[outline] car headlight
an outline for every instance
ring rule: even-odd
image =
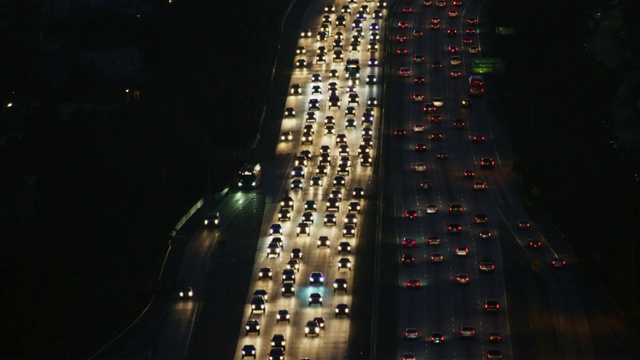
[[[205,219],[204,221],[204,225],[208,225],[208,220]]]
[[[185,294],[181,291],[179,294],[180,297],[183,297],[184,295]]]

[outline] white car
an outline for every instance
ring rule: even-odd
[[[413,168],[415,172],[425,172],[427,169],[427,165],[424,163],[418,162],[420,163],[415,163],[413,166]]]
[[[427,214],[433,214],[437,213],[438,209],[436,205],[434,204],[429,204],[426,206],[426,210]]]
[[[417,123],[413,125],[413,131],[416,132],[424,132],[426,128],[424,124]]]
[[[434,97],[432,101],[435,107],[442,107],[444,105],[444,101],[443,98],[439,97]]]

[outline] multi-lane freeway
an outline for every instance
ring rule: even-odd
[[[516,176],[511,172],[513,158],[506,132],[492,115],[487,101],[492,95],[492,75],[484,75],[486,94],[470,97],[468,84],[472,59],[489,51],[482,1],[451,2],[414,0],[390,2],[328,0],[296,5],[299,24],[290,44],[281,47],[280,62],[292,60],[273,80],[282,84],[270,105],[276,107],[278,134],[275,160],[263,161],[263,184],[257,191],[233,192],[217,207],[223,218],[219,228],[201,228],[199,218],[174,243],[174,250],[168,265],[194,289],[194,297],[185,301],[174,295],[156,297],[140,321],[95,357],[125,358],[241,358],[243,349],[259,358],[280,358],[279,345],[285,358],[436,359],[501,358],[536,359],[632,358],[625,327],[584,292],[586,280],[567,247],[540,232],[542,226],[533,222],[519,201]],[[360,82],[349,82],[347,64],[354,68],[357,59]],[[354,236],[344,232],[346,224],[356,219]],[[251,306],[261,307],[256,295],[266,297],[263,312]],[[340,155],[340,143],[348,144],[348,152]],[[328,208],[329,197],[343,197]],[[370,164],[362,160],[364,151],[372,158]],[[562,258],[565,262],[554,266],[551,259]]]

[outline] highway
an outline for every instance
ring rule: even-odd
[[[487,358],[488,350],[499,350],[504,359],[562,358],[567,359],[630,358],[628,331],[611,313],[602,313],[585,289],[599,291],[585,275],[567,245],[545,235],[546,225],[533,222],[520,202],[517,176],[511,172],[513,156],[506,131],[490,112],[492,74],[485,75],[487,95],[471,98],[472,107],[461,108],[461,100],[467,97],[467,79],[472,73],[470,62],[487,48],[482,1],[464,1],[456,17],[448,16],[448,7],[424,6],[420,0],[397,2],[382,12],[384,19],[371,19],[377,3],[357,0],[343,28],[334,23],[346,1],[313,1],[305,5],[299,31],[311,29],[311,38],[297,38],[295,47],[283,46],[288,52],[301,45],[306,54],[281,54],[283,59],[306,59],[306,65],[285,72],[286,93],[275,96],[279,114],[292,107],[296,116],[278,118],[279,133],[291,132],[292,140],[278,142],[275,160],[264,160],[263,185],[256,191],[232,191],[217,209],[223,216],[219,228],[204,229],[199,218],[192,220],[181,238],[176,239],[168,267],[194,289],[194,299],[180,301],[175,293],[159,295],[141,321],[96,358],[240,358],[244,345],[255,345],[257,358],[268,358],[273,334],[285,335],[287,359],[396,359],[413,352],[417,359],[452,359]],[[372,126],[372,166],[362,166],[357,152],[362,139],[361,117],[370,96],[378,99]],[[301,249],[300,270],[295,273],[295,295],[282,295],[282,275],[293,248]],[[345,64],[348,58],[358,58],[361,69],[360,83],[355,87],[360,104],[348,104]],[[338,133],[345,133],[351,164],[344,186],[334,186],[340,157],[336,140]],[[368,4],[371,12],[362,24],[364,36],[357,51],[349,50],[356,10]],[[342,232],[350,201],[361,203],[355,237],[344,237]],[[306,149],[311,152],[299,190],[291,189],[296,156]],[[323,144],[330,146],[330,164],[320,186],[312,186]],[[309,199],[317,202],[309,235],[295,235]],[[268,297],[265,313],[250,311],[255,290],[266,290]],[[344,33],[344,61],[333,61],[333,44],[337,30]],[[326,320],[319,336],[305,336],[305,324],[317,316]],[[373,21],[381,26],[379,49],[370,53],[367,48]],[[288,221],[278,219],[281,198],[291,195],[294,205]],[[341,101],[340,108],[328,106],[328,84],[335,80]],[[339,211],[326,211],[327,199],[335,188],[343,195]],[[282,255],[267,257],[267,246],[274,237],[283,239]],[[327,41],[316,40],[324,14],[332,20]],[[320,100],[315,122],[304,121],[311,98]],[[492,273],[479,272],[478,261],[489,256],[496,266]],[[261,321],[260,333],[246,333],[245,323],[252,318]],[[425,115],[425,103],[440,97],[444,105]],[[314,128],[313,144],[301,142],[305,124]],[[326,116],[334,116],[336,135],[324,134]],[[325,285],[310,285],[311,272],[323,272]],[[501,309],[495,314],[484,310],[486,300],[497,300]],[[327,63],[315,63],[318,46],[326,46]],[[351,316],[335,316],[336,304],[348,304]],[[475,327],[475,337],[462,339],[460,326]],[[485,156],[495,160],[495,169],[481,169],[479,163]],[[348,290],[333,292],[333,281],[345,278]],[[471,39],[481,52],[471,55],[462,39]],[[441,332],[446,339],[439,345],[428,341],[433,332]],[[564,268],[552,267],[551,259],[561,256],[568,262]],[[417,328],[417,340],[404,339],[406,328]],[[270,267],[273,279],[258,279],[259,270]],[[308,303],[310,293],[321,293],[322,305]],[[336,226],[322,223],[326,213],[336,214]],[[460,215],[449,214],[449,206],[455,203],[464,207]],[[276,314],[287,309],[291,322],[277,321]],[[458,285],[455,278],[460,274],[469,275],[469,285]],[[352,252],[338,252],[339,242],[350,242]],[[339,259],[349,259],[352,270],[338,268]],[[459,233],[449,233],[447,227],[455,222],[463,227]],[[403,255],[415,258],[413,266],[401,266]],[[270,235],[272,224],[282,224],[282,234]],[[503,342],[489,342],[489,333],[499,332]],[[479,213],[487,215],[487,224],[477,224],[474,218]],[[318,247],[319,236],[328,236],[331,245]],[[441,29],[430,29],[431,18],[440,18]],[[353,189],[363,187],[365,197],[354,199]],[[519,219],[532,224],[528,231],[517,228]],[[440,237],[441,245],[427,245],[427,237]],[[408,280],[419,280],[419,289],[406,289]],[[451,55],[461,56],[461,66],[451,66]],[[415,239],[416,247],[402,247],[403,239]],[[366,84],[368,74],[377,76],[378,85]],[[481,229],[491,231],[491,239],[479,239]],[[468,255],[456,255],[456,247],[469,247]],[[472,189],[475,181],[485,181],[485,190]],[[397,75],[404,66],[412,71],[408,78]],[[414,164],[426,163],[426,172],[415,172]],[[404,219],[408,210],[416,210],[417,219]],[[355,106],[355,116],[345,115],[346,106]],[[291,94],[292,85],[300,84],[301,95]],[[356,128],[346,128],[347,118],[355,118]],[[325,6],[335,5],[336,14],[325,14]],[[430,69],[435,60],[443,62],[442,70]],[[371,56],[380,60],[379,66],[367,66]],[[448,46],[459,46],[459,54],[448,54]],[[405,137],[394,136],[395,128],[408,131]],[[474,170],[475,178],[463,178],[464,170]],[[431,190],[420,189],[422,180],[430,181]],[[453,128],[454,119],[464,121],[464,128]],[[462,70],[459,78],[450,77],[453,68]],[[427,205],[436,205],[437,213],[426,213]],[[443,115],[440,122],[430,121],[431,114]],[[442,263],[431,261],[434,254],[442,254]],[[540,247],[529,247],[529,239],[540,241]],[[425,132],[412,131],[418,124],[425,124]],[[478,18],[478,25],[468,25],[467,18]],[[426,83],[416,85],[413,78],[424,77]],[[436,154],[446,152],[449,158],[440,161]],[[484,142],[473,141],[474,135],[484,135]],[[424,62],[415,62],[414,55],[424,55]],[[312,82],[313,74],[320,74],[322,81]],[[468,28],[477,28],[477,34],[465,34]],[[447,36],[447,29],[458,30],[455,36]],[[416,101],[413,94],[424,94],[424,99]],[[379,267],[373,257],[375,248],[379,257]],[[331,78],[331,69],[339,70],[336,78]],[[311,93],[316,84],[322,93]],[[396,54],[403,47],[407,54]]]
[[[276,148],[277,157],[287,157],[290,161],[282,164],[288,172],[293,171],[295,158],[304,150],[309,150],[311,155],[307,162],[304,176],[295,177],[290,173],[278,183],[282,185],[278,191],[267,196],[275,201],[267,201],[256,253],[252,280],[247,293],[244,315],[238,326],[238,338],[235,354],[241,354],[245,345],[254,345],[259,358],[266,358],[272,348],[271,339],[274,334],[282,334],[286,340],[286,358],[346,358],[352,318],[368,318],[369,314],[353,307],[354,272],[371,270],[359,268],[358,253],[364,246],[373,246],[373,238],[364,238],[363,219],[369,208],[368,191],[375,191],[373,180],[374,166],[363,166],[358,155],[364,128],[362,117],[370,97],[380,97],[380,85],[366,83],[368,75],[381,76],[380,68],[367,66],[368,59],[381,55],[384,48],[369,53],[370,27],[373,23],[383,24],[382,19],[373,20],[374,3],[357,2],[342,27],[336,24],[343,2],[320,1],[311,3],[305,13],[302,23],[308,25],[311,36],[301,37],[298,44],[306,53],[297,55],[294,60],[305,59],[307,64],[292,71],[290,85],[299,84],[300,94],[288,93],[280,132],[290,132],[293,140],[281,142]],[[301,249],[300,270],[295,272],[295,294],[282,295],[283,271],[287,266],[294,248]],[[360,101],[349,103],[345,66],[348,59],[358,59],[361,69],[360,79],[354,90]],[[338,151],[337,140],[343,133],[349,148],[347,157],[351,163],[344,185],[334,183],[342,155]],[[350,42],[356,31],[351,27],[362,4],[371,6],[366,20],[362,20],[362,36],[358,49],[350,49]],[[357,219],[355,236],[344,236],[343,231],[350,202],[360,203],[360,211],[351,211]],[[296,234],[308,201],[315,201],[317,208],[311,211],[310,235]],[[322,184],[312,185],[312,177],[317,175],[322,145],[329,146],[327,174],[320,176]],[[265,312],[252,312],[251,305],[255,290],[264,289],[269,294]],[[374,148],[381,134],[379,105],[371,105],[374,115],[370,128]],[[316,317],[325,319],[324,329],[319,331],[319,336],[305,336],[305,324]],[[290,212],[290,220],[279,220],[280,200],[286,195],[291,196],[294,205]],[[267,246],[274,237],[282,238],[284,245],[280,256],[268,256]],[[327,201],[333,190],[338,190],[342,195],[338,211],[327,211]],[[343,32],[343,60],[336,60],[333,53],[337,32]],[[328,93],[330,81],[336,83],[340,106],[329,106]],[[316,36],[320,30],[324,15],[329,16],[327,40],[318,40]],[[319,99],[319,108],[313,111],[317,119],[313,122],[305,120],[312,99]],[[245,327],[248,320],[260,320],[260,333],[247,333]],[[312,272],[322,272],[325,284],[311,285],[309,278]],[[313,129],[313,143],[301,143],[305,125]],[[333,291],[334,279],[344,279],[347,283],[347,290]],[[309,304],[308,298],[313,292],[322,295],[322,304]],[[326,63],[316,61],[319,45],[326,48]],[[350,314],[336,316],[337,304],[347,304]],[[325,134],[328,115],[334,119],[334,134]],[[285,309],[290,315],[290,321],[277,321],[276,314]],[[336,225],[324,225],[325,214],[334,214],[337,220]],[[258,274],[261,268],[269,268],[274,277],[260,279]],[[271,224],[281,224],[282,234],[270,234]],[[338,252],[340,242],[349,242],[352,251]],[[327,236],[330,242],[329,246],[317,246],[320,236]],[[291,189],[293,178],[301,179],[302,189]],[[350,268],[338,268],[339,259],[350,262]],[[361,198],[352,193],[359,186],[365,191]],[[286,116],[286,107],[295,110],[295,116]],[[335,12],[325,12],[325,6],[335,5]],[[355,126],[347,127],[347,119],[355,119]],[[346,114],[347,106],[353,107],[354,114]],[[377,155],[374,149],[370,149],[373,160]],[[334,77],[329,71],[333,69],[338,71]],[[313,86],[318,86],[319,93],[314,93]],[[312,79],[317,73],[322,79]]]

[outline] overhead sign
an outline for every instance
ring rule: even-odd
[[[502,73],[505,71],[504,64],[500,58],[477,58],[472,60],[472,71],[475,73]]]

